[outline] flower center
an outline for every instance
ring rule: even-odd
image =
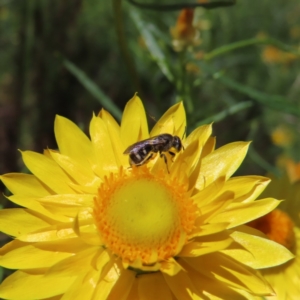
[[[122,169],[116,174],[110,174],[110,177],[106,177],[103,184],[99,187],[98,194],[94,200],[94,214],[95,222],[101,237],[106,247],[110,249],[113,253],[122,258],[123,262],[135,268],[141,268],[144,266],[152,266],[163,260],[167,259],[178,254],[187,240],[188,233],[194,228],[194,222],[196,218],[196,211],[195,206],[191,198],[187,196],[186,186],[180,183],[175,179],[170,179],[170,175],[163,172],[154,176],[145,165],[141,167],[134,167],[131,171],[126,172]]]
[[[264,216],[260,218],[249,223],[248,225],[261,231],[267,235],[270,239],[284,246],[290,250],[293,248],[295,242],[294,225],[292,221],[288,215],[279,209],[275,209],[275,210]]]

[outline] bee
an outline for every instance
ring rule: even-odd
[[[140,166],[147,163],[151,159],[155,157],[157,153],[163,158],[167,168],[169,174],[169,171],[167,162],[167,158],[164,152],[167,152],[173,157],[184,148],[181,140],[178,136],[174,136],[170,134],[165,133],[137,142],[130,146],[125,150],[123,154],[129,154],[129,161],[130,165]]]

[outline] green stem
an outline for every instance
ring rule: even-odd
[[[185,1],[181,3],[171,4],[149,4],[140,2],[133,0],[128,0],[128,2],[135,6],[140,8],[153,10],[160,11],[167,11],[180,10],[186,8],[193,8],[202,7],[206,9],[212,9],[220,7],[233,6],[236,2],[236,0],[219,1],[215,1],[204,3],[188,3]]]
[[[180,79],[178,87],[179,92],[180,96],[186,105],[187,113],[191,114],[192,113],[194,108],[192,100],[190,96],[188,84],[186,66],[186,50],[182,50],[184,51],[179,52],[179,61],[180,75]]]
[[[115,23],[119,46],[127,68],[131,79],[134,90],[140,92],[141,94],[140,86],[136,69],[131,55],[128,49],[127,41],[124,30],[124,25],[122,15],[122,0],[113,0],[113,8]]]

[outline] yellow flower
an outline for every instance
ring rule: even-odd
[[[267,297],[268,299],[279,300],[295,300],[299,299],[300,291],[300,217],[300,182],[291,182],[286,174],[285,176],[279,179],[274,178],[271,183],[264,192],[263,195],[268,196],[273,196],[286,199],[281,205],[281,209],[277,209],[262,217],[250,223],[251,226],[261,231],[268,236],[269,239],[281,244],[291,251],[295,256],[295,258],[286,263],[276,267],[262,270],[262,273],[275,290],[277,296]]]
[[[183,137],[186,126],[185,112],[181,103],[171,107],[156,124],[149,134],[143,105],[138,97],[134,96],[126,106],[120,127],[109,113],[103,110],[90,121],[90,140],[70,120],[57,116],[55,123],[55,132],[59,151],[46,150],[43,155],[29,151],[21,152],[24,162],[33,175],[11,173],[0,177],[13,194],[8,199],[25,208],[14,208],[0,211],[0,230],[16,238],[0,250],[0,264],[5,267],[18,270],[3,281],[0,287],[0,297],[6,299],[73,299],[131,299],[256,299],[256,295],[272,295],[273,290],[256,269],[280,265],[293,257],[285,247],[258,235],[256,231],[244,224],[269,213],[280,203],[272,197],[255,201],[269,181],[266,177],[255,176],[231,177],[246,155],[248,143],[240,142],[232,143],[215,150],[215,138],[211,137],[212,130],[210,125],[197,128],[183,141],[184,149],[173,158],[166,151],[166,162],[158,155],[140,167],[129,166],[128,156],[123,154],[125,149],[136,142],[164,133]]]
[[[290,146],[294,139],[294,137],[292,131],[287,127],[283,125],[281,125],[274,129],[271,135],[271,138],[274,144],[278,146],[286,147]]]

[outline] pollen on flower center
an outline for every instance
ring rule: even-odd
[[[275,209],[275,210],[264,216],[260,218],[249,223],[248,225],[261,231],[267,235],[270,239],[284,246],[290,250],[293,248],[295,242],[294,225],[292,221],[288,215],[279,209]]]
[[[134,167],[131,172],[125,172],[121,169],[119,173],[110,175],[101,186],[95,199],[94,216],[99,233],[106,247],[128,264],[135,267],[148,266],[176,255],[181,249],[187,240],[187,235],[193,228],[196,217],[196,210],[192,201],[187,195],[185,185],[180,184],[174,180],[169,179],[170,175],[162,173],[158,175],[151,174],[147,167],[143,166],[138,168]]]

